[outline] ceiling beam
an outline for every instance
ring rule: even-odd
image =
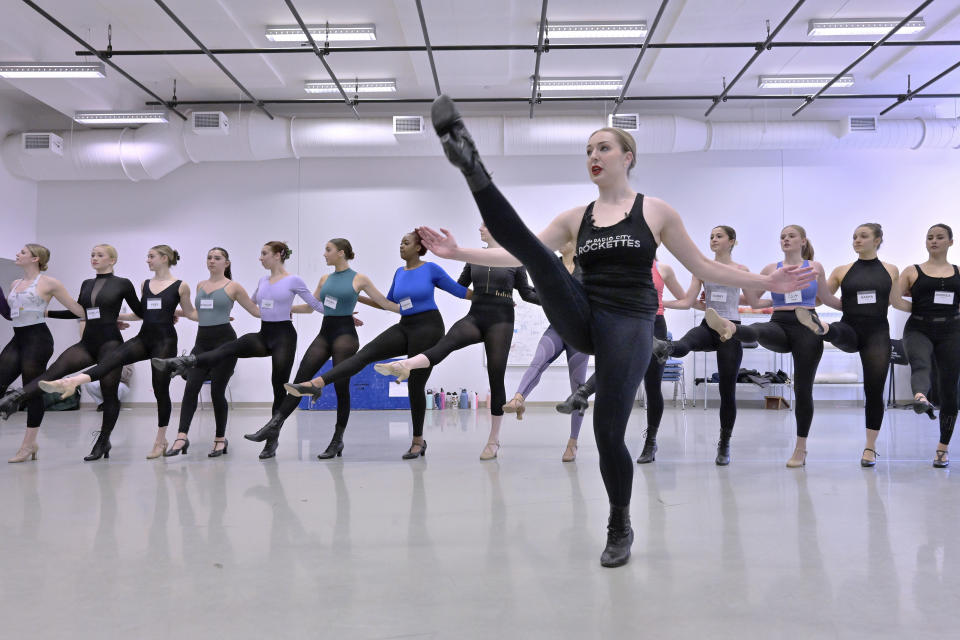
[[[421,0],[416,0],[416,4],[426,49],[432,74],[437,96],[442,94],[440,86],[432,49],[431,48],[428,32]]]
[[[644,39],[641,49],[628,76],[622,88],[612,113],[615,115],[618,111],[631,84],[635,74],[645,54],[649,47],[649,42],[652,38],[660,22],[669,0],[662,0],[654,20]]]
[[[529,117],[532,119],[539,89],[541,56],[544,50],[543,45],[544,45],[546,26],[546,17],[548,0],[543,0],[538,32],[538,43],[536,47],[536,52],[535,69],[532,78],[532,85],[530,102]]]
[[[902,96],[898,97],[896,102],[880,112],[881,117],[904,102],[911,100],[918,96],[924,89],[930,86],[951,73],[960,67],[960,61],[953,65],[917,88]]]

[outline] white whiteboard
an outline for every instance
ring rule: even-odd
[[[515,295],[515,313],[514,332],[507,363],[508,367],[528,367],[536,353],[537,347],[543,334],[550,325],[541,307],[521,300]],[[566,356],[562,354],[549,366],[566,367]],[[590,356],[588,366],[593,366],[593,356]],[[484,367],[486,364],[486,358],[484,352]]]

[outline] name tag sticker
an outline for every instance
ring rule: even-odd
[[[936,291],[934,294],[934,304],[942,304],[951,305],[954,303],[955,295],[953,291]]]
[[[710,300],[713,302],[727,302],[727,291],[712,291],[711,293]]]
[[[260,304],[261,309],[270,310],[274,308],[274,299],[263,299]]]
[[[162,307],[162,303],[161,299],[157,298],[147,298],[147,310],[160,310]]]
[[[408,310],[412,308],[413,304],[410,298],[404,298],[399,301],[400,308],[403,310]]]
[[[338,302],[338,298],[329,295],[324,297],[323,305],[332,309],[336,309]]]
[[[857,291],[857,300],[858,304],[872,304],[877,302],[876,291]]]
[[[214,308],[214,301],[211,299],[201,299],[200,301],[199,308],[208,310]]]
[[[12,319],[18,318],[20,315],[20,308],[11,308],[10,314]]]
[[[99,307],[86,308],[86,316],[87,320],[93,320],[100,319],[101,316]]]
[[[785,294],[785,303],[802,303],[802,291],[795,291],[789,292]]]

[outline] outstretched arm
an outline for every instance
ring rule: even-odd
[[[298,304],[291,307],[291,313],[309,314],[313,312],[313,308],[306,304]],[[320,300],[320,292],[325,282],[328,275],[324,275],[318,284],[313,294],[316,299]]]
[[[834,270],[829,279],[826,278],[824,269],[820,263],[811,261],[811,265],[815,268],[817,275],[817,281],[818,287],[817,296],[822,304],[824,304],[836,310],[842,310],[842,301],[833,294],[838,290],[840,285],[839,268]]]
[[[258,318],[261,317],[259,308],[254,302],[241,285],[235,282],[231,282],[227,287],[226,293],[244,309],[253,316]]]
[[[912,313],[912,302],[909,302],[903,298],[903,292],[901,288],[902,278],[897,267],[895,265],[884,263],[892,280],[892,284],[889,302],[894,308],[908,313]]]
[[[677,295],[669,284],[661,267],[661,275],[664,279],[664,283],[675,297],[677,299],[670,301],[664,300],[663,307],[678,310],[684,310],[689,309],[694,305],[701,290],[702,284],[699,278],[692,276],[690,285],[686,292],[680,289],[680,295]],[[670,269],[672,277],[675,283],[677,279]]]
[[[358,274],[355,279],[355,283],[358,291],[362,291],[368,295],[369,299],[362,300],[365,304],[400,314],[400,308],[399,304],[389,300],[375,287],[370,279],[366,275]],[[362,296],[358,296],[358,301],[361,301]]]

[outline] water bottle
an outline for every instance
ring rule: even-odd
[[[426,410],[430,410],[434,409],[434,397],[432,389],[427,389],[425,392],[426,406]]]
[[[469,401],[467,389],[463,388],[460,393],[459,400],[459,404],[458,409],[465,409],[469,408]]]

